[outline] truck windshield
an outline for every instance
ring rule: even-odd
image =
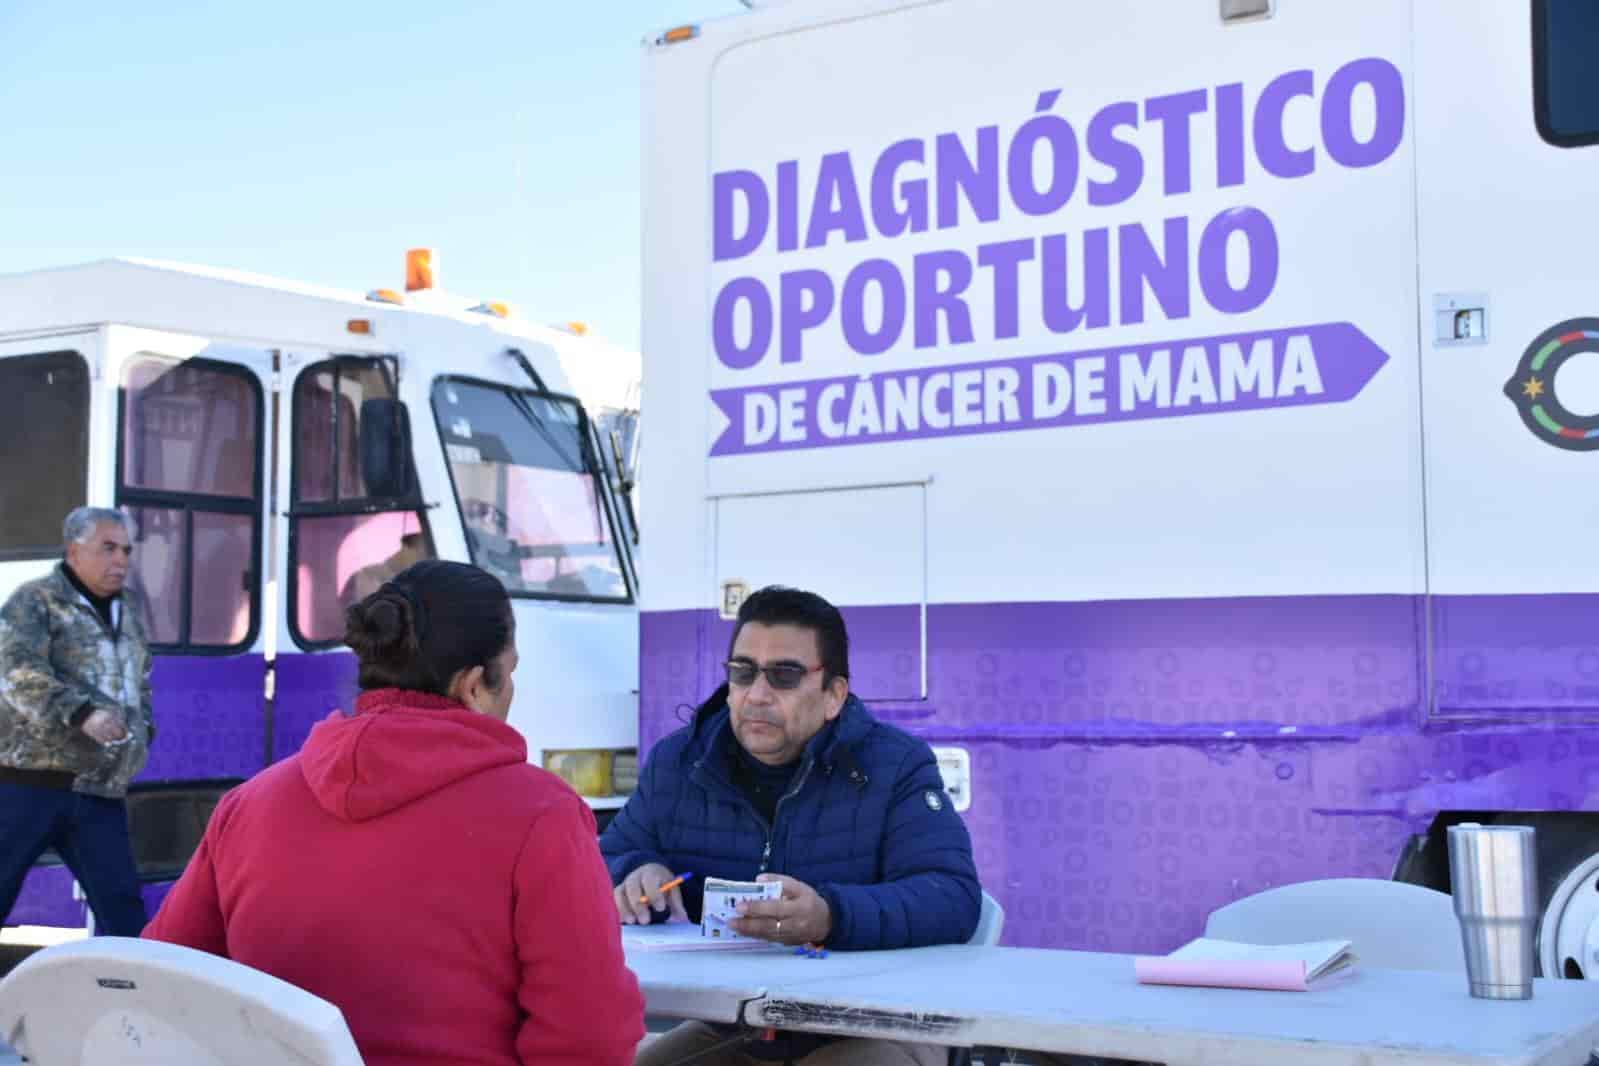
[[[501,578],[511,594],[548,598],[629,602],[631,595],[614,536],[609,503],[594,466],[592,449],[586,445],[588,426],[580,406],[573,399],[456,378],[444,378],[433,387],[432,403],[474,563]]]

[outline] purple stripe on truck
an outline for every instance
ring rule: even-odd
[[[152,670],[153,708],[158,733],[140,781],[237,777],[246,778],[264,766],[266,720],[264,696],[265,656],[255,654],[224,657],[156,657]]]
[[[1525,810],[1594,808],[1599,791],[1599,700],[1581,682],[1598,668],[1599,596],[1434,597],[1434,658],[1440,702],[1432,714],[1425,699],[1426,599],[1409,595],[931,606],[927,612],[928,699],[870,701],[876,714],[937,745],[964,746],[972,758],[972,807],[966,813],[985,886],[1007,907],[1006,943],[1122,951],[1165,951],[1198,934],[1210,909],[1276,884],[1328,876],[1389,876],[1405,840],[1447,809]],[[657,741],[717,684],[729,627],[709,611],[647,612],[641,630],[641,750]],[[854,608],[848,613],[857,686],[869,697],[883,664],[918,654],[898,619],[913,606]]]
[[[314,724],[336,709],[352,710],[356,691],[356,658],[349,652],[279,655],[276,665],[275,721],[273,762],[298,752]]]

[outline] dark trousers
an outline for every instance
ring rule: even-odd
[[[132,855],[125,802],[66,791],[0,781],[0,922],[9,914],[21,890],[25,875],[44,851],[53,846],[83,888],[96,920],[96,932],[107,935],[137,937],[146,923],[147,917]]]

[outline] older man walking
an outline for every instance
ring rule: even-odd
[[[151,659],[137,595],[126,587],[132,547],[127,520],[118,510],[83,507],[70,512],[64,523],[65,558],[49,575],[20,586],[0,610],[0,918],[10,913],[29,867],[52,845],[85,890],[100,933],[136,937],[147,920],[133,861],[124,799],[129,780],[144,767],[153,731],[149,677]]]

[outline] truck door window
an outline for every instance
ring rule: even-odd
[[[369,491],[362,473],[359,447],[363,409],[366,402],[392,400],[395,393],[391,371],[381,359],[341,357],[308,367],[297,379],[293,394],[293,455],[289,597],[291,635],[304,648],[332,647],[343,640],[345,610],[413,563],[434,554],[417,499],[374,498]]]
[[[133,517],[135,554],[131,581],[145,594],[151,643],[166,651],[223,652],[248,647],[257,625],[256,562],[259,551],[261,389],[253,374],[240,366],[201,358],[178,362],[150,353],[139,353],[125,367],[121,398],[117,500]]]
[[[602,488],[587,422],[580,406],[571,398],[448,377],[434,385],[432,402],[474,563],[499,577],[512,595],[551,599],[631,602],[631,593],[615,540],[609,498]]]
[[[52,558],[60,555],[62,522],[69,511],[86,503],[89,404],[88,369],[82,356],[69,350],[0,358],[0,454],[12,459],[0,483],[0,559]]]
[[[1599,143],[1599,66],[1593,59],[1599,52],[1599,5],[1590,0],[1533,0],[1534,105],[1537,128],[1545,141],[1560,147],[1577,147]]]

